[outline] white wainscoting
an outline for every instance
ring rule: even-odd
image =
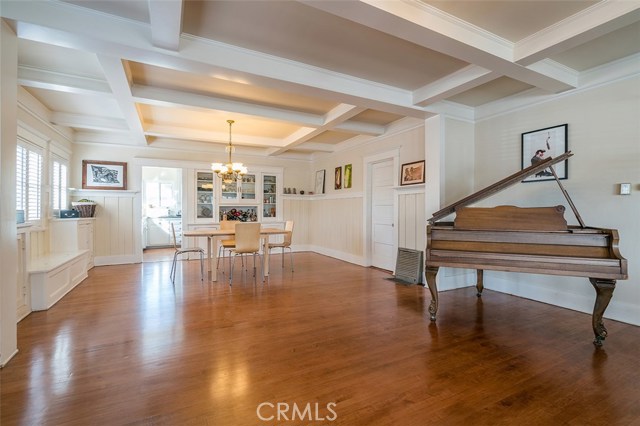
[[[94,262],[95,266],[132,263],[141,262],[141,253],[136,247],[140,247],[141,233],[141,223],[135,219],[136,205],[140,206],[139,193],[135,191],[114,191],[110,190],[96,191],[78,190],[73,193],[73,200],[85,198],[91,199],[97,203],[95,217],[94,240]]]

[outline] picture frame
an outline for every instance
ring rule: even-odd
[[[334,189],[337,190],[341,189],[342,187],[342,167],[340,166],[335,168],[335,180]]]
[[[425,160],[408,163],[403,164],[401,168],[401,174],[400,178],[401,186],[407,185],[420,184],[425,182]]]
[[[344,189],[348,189],[352,187],[352,164],[348,164],[344,166]]]
[[[324,194],[325,192],[325,169],[320,170],[316,171],[315,180],[315,194]]]
[[[540,161],[550,157],[556,157],[568,151],[568,124],[563,124],[533,131],[527,132],[521,134],[521,170],[529,167]],[[523,183],[543,181],[555,180],[552,172],[548,168],[524,179]],[[563,180],[568,178],[568,159],[553,166],[553,168],[559,180]]]
[[[82,160],[82,189],[113,190],[127,190],[127,162],[118,162],[94,160]]]

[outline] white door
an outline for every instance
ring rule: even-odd
[[[393,160],[390,159],[372,164],[371,169],[371,258],[372,266],[392,271],[395,269],[396,250],[396,245],[394,227],[394,194],[393,185],[394,181]]]

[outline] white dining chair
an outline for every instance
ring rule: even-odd
[[[235,239],[231,238],[220,241],[218,252],[218,256],[216,264],[216,269],[219,269],[220,259],[222,257],[224,258],[225,251],[230,253],[233,248],[235,248]],[[220,221],[220,230],[233,230],[238,222],[239,221],[230,221],[225,219],[225,220]],[[224,259],[223,261],[223,272],[224,270]]]
[[[235,263],[235,257],[239,255],[252,254],[253,256],[253,276],[256,277],[256,255],[261,259],[260,253],[259,253],[261,245],[261,237],[260,232],[261,228],[261,224],[257,222],[252,222],[250,223],[238,223],[235,227],[235,247],[231,250],[229,284],[232,285],[233,275]],[[261,270],[262,274],[262,279],[264,282],[264,270]]]
[[[200,253],[201,281],[205,280],[204,279],[204,262],[205,250],[199,247],[187,248],[182,248],[178,247],[174,225],[175,224],[171,223],[171,228],[174,251],[174,255],[171,269],[170,276],[172,283],[175,283],[175,277],[177,266],[177,260],[178,256],[188,253]]]
[[[286,221],[285,226],[285,231],[288,231],[284,236],[283,242],[279,243],[269,243],[268,246],[271,254],[271,248],[281,248],[282,252],[282,268],[284,268],[284,261],[285,249],[289,249],[290,253],[290,257],[291,269],[292,273],[294,271],[292,251],[291,246],[292,236],[294,225],[294,221]]]

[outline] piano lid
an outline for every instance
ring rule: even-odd
[[[453,213],[457,210],[484,199],[533,175],[569,158],[573,154],[569,151],[555,158],[550,157],[535,165],[530,166],[499,181],[456,202],[449,205],[435,213],[428,221],[430,224]]]

